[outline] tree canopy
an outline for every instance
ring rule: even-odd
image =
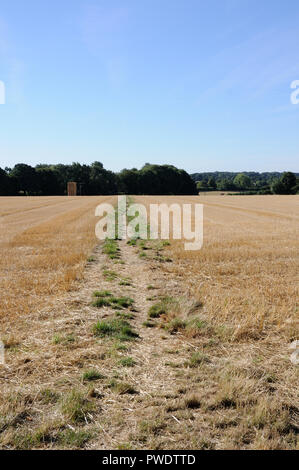
[[[60,164],[54,165],[40,164],[35,167],[21,163],[10,169],[0,170],[0,195],[62,195],[66,194],[68,182],[73,181],[77,182],[78,194],[87,195],[106,195],[122,193],[131,194],[169,195],[174,194],[182,195],[197,194],[196,184],[187,172],[170,165],[155,165],[147,163],[139,170],[135,168],[123,170],[119,173],[115,173],[104,168],[101,162],[96,161],[90,165],[83,165],[75,162],[70,165]]]
[[[299,174],[288,172],[281,173],[275,172],[269,173],[247,172],[238,173],[222,172],[196,173],[190,176],[184,169],[179,169],[172,165],[159,165],[147,163],[141,168],[124,169],[118,173],[105,169],[101,162],[97,161],[90,165],[82,164],[75,162],[71,164],[40,164],[35,167],[26,164],[20,163],[11,168],[0,169],[0,196],[23,195],[65,195],[67,191],[67,183],[71,181],[77,182],[78,194],[83,195],[102,195],[123,194],[140,195],[144,194],[153,195],[193,195],[203,191],[235,191],[241,194],[295,194],[299,192]]]
[[[280,173],[278,172],[266,172],[262,173],[254,172],[244,172],[240,173],[228,172],[209,172],[205,173],[196,173],[191,175],[197,185],[198,191],[213,191],[217,190],[222,191],[233,191],[242,194],[295,194],[299,192],[299,175],[291,172]]]

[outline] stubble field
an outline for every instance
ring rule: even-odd
[[[133,197],[134,201],[148,205],[153,202],[204,203],[204,246],[199,252],[186,252],[181,241],[170,239],[169,243],[155,241],[127,243],[123,241],[103,245],[96,241],[94,209],[101,202],[116,203],[113,197],[59,198],[0,198],[0,303],[1,339],[5,346],[5,363],[0,369],[0,448],[65,448],[244,449],[298,449],[299,410],[298,399],[298,365],[291,362],[289,345],[298,338],[299,196],[212,196],[195,197]]]

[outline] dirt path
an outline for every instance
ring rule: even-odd
[[[6,333],[8,344],[5,368],[0,369],[0,384],[3,398],[18,397],[12,406],[6,406],[6,417],[2,422],[1,448],[57,447],[57,436],[82,429],[82,423],[74,423],[63,416],[61,402],[66,394],[76,390],[92,401],[92,412],[84,414],[84,429],[92,436],[83,446],[89,448],[111,448],[173,447],[176,440],[179,444],[181,422],[174,414],[166,411],[176,396],[180,381],[176,367],[171,368],[167,361],[179,353],[181,364],[191,347],[182,341],[182,337],[165,334],[164,330],[143,326],[148,319],[148,310],[160,295],[165,294],[173,284],[158,268],[157,264],[139,257],[138,249],[120,241],[120,259],[115,261],[103,254],[101,245],[94,252],[92,262],[88,263],[85,279],[78,290],[58,299],[52,309],[37,312]],[[93,293],[98,290],[109,291],[118,297],[128,296],[135,301],[130,323],[139,336],[135,341],[121,343],[110,337],[97,338],[93,333],[93,328],[97,321],[109,319],[115,315],[115,310],[110,307],[97,308],[91,305]],[[81,375],[88,370],[100,371],[103,379],[84,383]],[[112,382],[131,385],[131,392],[116,391],[110,386]],[[133,361],[134,367],[121,366],[121,360],[129,357]],[[53,400],[44,400],[39,397],[45,394],[53,395]],[[42,439],[36,440],[37,433],[46,433]],[[62,445],[77,448],[77,442]],[[165,430],[162,440],[160,433]],[[155,442],[159,435],[159,445]]]
[[[274,349],[258,343],[251,345],[249,363],[247,343],[226,342],[221,329],[217,332],[204,318],[204,311],[196,312],[197,330],[196,339],[178,331],[174,334],[163,327],[163,318],[151,319],[155,326],[149,327],[148,310],[166,296],[183,300],[183,313],[188,312],[188,299],[182,283],[177,277],[174,262],[162,268],[154,247],[131,246],[124,241],[118,241],[118,257],[113,259],[103,252],[102,245],[98,245],[87,265],[84,280],[77,285],[79,289],[57,299],[51,308],[42,308],[6,330],[6,365],[0,368],[0,448],[7,449],[59,448],[114,449],[161,449],[294,448],[298,432],[298,412],[291,399],[282,403],[279,390],[272,375]],[[137,337],[120,336],[108,329],[125,321],[131,336],[134,331]],[[115,307],[111,299],[117,302],[124,298],[132,299],[132,305]],[[278,354],[275,360],[284,369],[285,359]],[[100,307],[93,304],[96,299],[104,300]],[[252,360],[263,355],[263,364]],[[265,407],[272,411],[265,415]]]
[[[124,380],[133,386],[137,393],[120,395],[117,399],[109,397],[105,402],[103,413],[107,421],[107,426],[104,433],[99,441],[93,443],[93,447],[131,447],[133,440],[135,446],[140,447],[148,445],[156,447],[153,442],[148,443],[148,437],[153,440],[167,427],[167,421],[170,421],[169,429],[163,439],[166,446],[171,446],[177,439],[171,438],[172,433],[180,435],[178,431],[182,423],[172,414],[167,416],[167,404],[173,401],[176,397],[179,382],[176,369],[171,369],[167,361],[170,357],[179,353],[182,363],[191,346],[183,342],[182,337],[165,335],[163,330],[145,327],[144,323],[148,320],[148,310],[158,297],[168,291],[168,287],[173,289],[173,282],[165,276],[155,263],[140,258],[137,250],[133,247],[127,245],[125,241],[120,241],[119,245],[121,252],[121,259],[124,264],[115,264],[99,253],[99,261],[91,268],[94,272],[90,279],[102,274],[100,266],[104,264],[107,268],[117,272],[118,276],[113,282],[101,280],[101,288],[107,289],[120,296],[128,296],[134,299],[134,318],[131,322],[139,336],[138,340],[130,345],[124,356],[129,355],[135,363],[134,367],[121,371],[117,365],[110,368],[110,374],[118,379]],[[133,280],[131,286],[118,286],[120,278]]]

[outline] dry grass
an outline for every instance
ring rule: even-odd
[[[2,319],[7,364],[0,368],[0,447],[6,449],[60,448],[123,449],[298,449],[299,412],[298,399],[298,367],[290,362],[289,342],[298,337],[298,211],[298,196],[267,197],[214,197],[176,198],[176,202],[203,202],[205,206],[205,244],[200,252],[185,252],[179,242],[171,240],[171,245],[148,241],[146,251],[142,245],[118,242],[119,256],[112,259],[98,247],[94,249],[91,262],[86,262],[95,243],[93,210],[100,198],[6,199],[3,210],[8,235],[2,244],[7,250],[0,268],[5,275],[1,285],[1,305],[9,316]],[[95,299],[133,299],[129,304],[117,306],[110,301],[100,306],[93,305]],[[158,198],[136,197],[135,201],[156,202]],[[17,211],[20,199],[26,207],[24,214]],[[174,201],[169,198],[159,198],[165,202]],[[147,318],[154,311],[154,320]],[[128,338],[129,331],[137,332]],[[147,257],[139,256],[144,250]]]
[[[96,243],[94,231],[95,223],[94,210],[97,204],[108,199],[103,197],[71,198],[63,197],[27,198],[0,198],[1,229],[0,240],[1,251],[0,264],[0,319],[5,320],[28,314],[35,308],[43,307],[52,300],[55,295],[70,290],[81,277],[89,255]]]
[[[160,268],[176,276],[185,287],[187,294],[194,297],[204,304],[201,314],[214,324],[230,327],[234,340],[252,340],[270,335],[284,336],[284,341],[290,341],[298,336],[299,260],[299,196],[224,196],[212,196],[188,197],[136,197],[137,202],[142,202],[146,205],[155,202],[204,203],[204,247],[199,251],[185,251],[182,241],[173,241],[167,250],[173,260],[172,264],[162,264]]]

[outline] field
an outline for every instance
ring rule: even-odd
[[[94,209],[101,202],[115,203],[115,197],[90,197],[0,198],[0,303],[1,339],[5,347],[5,364],[0,367],[0,448],[5,449],[54,449],[58,448],[119,449],[298,449],[299,410],[298,383],[298,366],[292,362],[290,344],[298,338],[299,237],[299,196],[221,196],[213,194],[196,197],[133,197],[134,201],[148,205],[154,202],[204,203],[204,245],[200,251],[185,252],[182,241],[118,241],[101,243],[96,241]]]
[[[0,198],[0,244],[1,248],[0,271],[0,319],[5,320],[25,315],[35,308],[43,306],[53,295],[71,289],[74,281],[80,279],[86,263],[86,259],[96,242],[94,231],[94,209],[98,203],[106,201],[107,198],[96,197],[84,198],[50,197],[38,198],[30,197],[21,199],[17,197]]]

